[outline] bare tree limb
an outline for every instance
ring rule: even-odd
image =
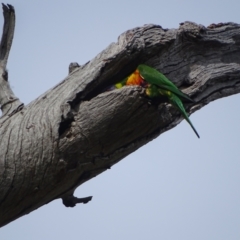
[[[2,4],[4,19],[4,23],[2,36],[0,48],[1,50],[0,54],[1,66],[6,67],[9,54],[11,47],[14,34],[15,22],[15,13],[14,8],[12,5],[8,5]]]
[[[28,213],[57,198],[62,198],[65,205],[72,206],[79,202],[89,201],[91,197],[80,199],[73,196],[74,190],[80,185],[108,169],[126,156],[161,134],[177,125],[182,119],[179,113],[170,105],[165,103],[155,104],[149,101],[141,87],[125,87],[119,90],[105,92],[106,87],[124,78],[135,69],[138,64],[145,63],[156,68],[162,72],[185,92],[195,99],[197,103],[185,105],[188,112],[192,113],[212,101],[224,97],[240,92],[240,25],[232,23],[213,25],[208,28],[188,21],[180,25],[179,29],[164,29],[160,26],[154,25],[147,25],[127,31],[120,36],[117,43],[112,44],[92,60],[84,65],[71,68],[69,74],[62,82],[39,97],[23,109],[9,118],[4,117],[0,119],[0,135],[2,139],[0,146],[0,227]]]
[[[2,4],[4,19],[3,31],[2,36],[0,47],[0,102],[1,108],[3,115],[7,115],[11,116],[12,115],[23,108],[23,105],[19,100],[14,94],[10,87],[9,83],[8,82],[8,73],[6,68],[9,55],[13,39],[15,26],[15,13],[14,8],[12,5],[6,4],[8,5]]]

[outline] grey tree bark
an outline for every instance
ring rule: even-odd
[[[72,63],[69,67],[69,75],[55,87],[40,96],[25,107],[14,95],[9,86],[6,70],[7,57],[10,50],[14,27],[15,14],[12,5],[3,5],[5,21],[0,51],[1,70],[0,79],[0,101],[2,112],[0,123],[0,227],[56,199],[61,197],[65,206],[72,207],[81,202],[86,204],[92,197],[78,198],[73,196],[74,190],[83,183],[105,171],[129,154],[178,124],[182,119],[181,115],[169,104],[165,103],[153,104],[145,95],[144,90],[140,87],[125,87],[119,90],[105,91],[107,87],[121,80],[134,70],[138,64],[145,63],[161,71],[179,87],[197,102],[192,104],[186,104],[186,109],[190,114],[200,109],[211,101],[240,92],[240,25],[235,23],[213,24],[207,27],[190,22],[181,23],[179,29],[165,29],[157,25],[149,25],[129,30],[119,36],[118,42],[112,44],[93,59],[82,66]]]

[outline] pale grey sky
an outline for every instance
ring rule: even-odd
[[[93,195],[92,201],[85,205],[79,205],[73,209],[64,207],[59,199],[15,221],[0,229],[0,240],[87,239],[110,239],[119,240],[126,239],[203,240],[240,240],[240,149],[239,144],[240,126],[240,94],[213,102],[190,117],[201,137],[200,141],[185,121],[124,159],[109,170],[78,188],[75,195],[82,197]],[[126,30],[149,23],[157,24],[167,28],[177,28],[180,22],[188,20],[207,26],[212,23],[225,22],[233,22],[240,23],[240,1],[190,0],[175,1],[139,0],[104,1],[58,0],[47,1],[41,0],[8,0],[15,7],[17,18],[15,36],[8,66],[10,82],[16,95],[27,104],[67,76],[69,63],[74,61],[83,64],[94,57],[112,42],[116,41],[118,36]],[[1,25],[4,20],[0,17]]]

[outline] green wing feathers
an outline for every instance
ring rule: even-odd
[[[166,101],[168,101],[180,111],[184,118],[189,124],[199,139],[200,137],[198,133],[191,122],[185,110],[183,105],[182,100],[185,100],[189,102],[195,102],[191,98],[178,89],[176,85],[170,81],[167,77],[155,69],[143,64],[141,64],[134,73],[120,82],[114,85],[115,88],[121,88],[126,85],[138,85],[139,83],[136,79],[141,80],[140,83],[145,82],[143,85],[146,89],[146,93],[151,99],[158,98],[166,98]],[[132,78],[134,80],[131,84],[127,84],[129,80],[130,82]]]
[[[194,102],[191,98],[178,89],[176,85],[170,81],[167,77],[155,69],[143,64],[142,64],[138,66],[138,69],[142,78],[146,80],[147,82],[151,84],[156,85],[160,88],[171,92],[177,95],[180,99],[185,100],[186,100],[189,102]]]

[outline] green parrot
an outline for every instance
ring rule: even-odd
[[[121,88],[126,85],[138,85],[146,88],[146,94],[149,98],[166,97],[171,104],[178,109],[184,118],[189,124],[199,139],[200,137],[198,133],[191,122],[187,114],[183,105],[182,101],[195,102],[191,98],[178,89],[176,85],[170,81],[167,77],[155,69],[148,66],[144,64],[140,64],[134,72],[129,76],[120,82],[115,84],[115,88]]]

